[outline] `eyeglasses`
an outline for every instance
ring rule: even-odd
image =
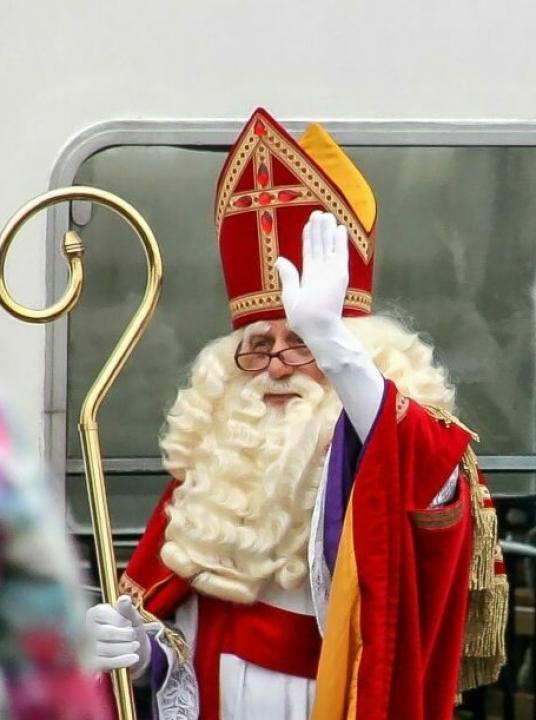
[[[284,348],[277,352],[240,352],[241,346],[240,344],[234,357],[235,362],[239,369],[249,372],[261,371],[268,368],[272,358],[278,358],[284,365],[296,367],[308,364],[314,362],[314,357],[308,347],[304,345],[300,345]]]

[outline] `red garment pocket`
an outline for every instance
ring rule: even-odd
[[[408,511],[408,515],[413,526],[420,529],[428,531],[435,531],[448,529],[453,527],[459,523],[464,515],[464,503],[462,497],[458,497],[458,499],[444,506],[437,508],[428,508],[424,510],[412,510]]]

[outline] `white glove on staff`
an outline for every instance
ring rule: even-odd
[[[295,266],[287,259],[279,257],[275,264],[282,282],[282,299],[289,327],[298,334],[314,355],[318,366],[326,374],[333,385],[360,439],[364,442],[371,428],[378,411],[383,394],[384,383],[381,375],[355,336],[347,329],[342,320],[342,311],[349,278],[348,265],[348,236],[346,226],[338,225],[333,214],[314,211],[303,229],[303,267],[301,279]]]
[[[90,608],[86,615],[86,622],[88,633],[95,644],[95,653],[96,671],[109,671],[120,668],[131,668],[132,678],[136,679],[142,677],[150,662],[151,656],[151,644],[139,612],[134,608],[130,596],[124,594],[118,598],[115,608],[109,604],[100,604]]]

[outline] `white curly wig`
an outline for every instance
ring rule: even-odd
[[[168,415],[166,431],[161,440],[165,468],[181,481],[167,509],[169,520],[160,559],[180,576],[190,579],[192,586],[201,592],[242,603],[254,602],[263,586],[271,580],[287,590],[300,586],[307,574],[306,552],[312,511],[326,450],[341,406],[332,388],[326,383],[319,384],[302,373],[295,373],[287,382],[289,392],[298,392],[302,397],[290,401],[284,410],[270,408],[261,400],[273,383],[265,372],[252,377],[236,368],[233,355],[244,334],[244,328],[213,342],[203,349],[193,366],[190,387],[181,390]],[[366,349],[383,375],[396,383],[401,393],[419,402],[453,410],[454,392],[444,368],[434,362],[433,348],[392,318],[378,315],[344,320]]]

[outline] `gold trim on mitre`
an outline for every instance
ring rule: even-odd
[[[232,317],[236,318],[248,313],[268,311],[278,307],[283,307],[281,292],[265,292],[263,293],[254,293],[238,297],[232,300],[229,304]],[[371,294],[364,291],[349,288],[346,293],[344,304],[346,308],[351,307],[366,313],[370,313],[372,302]]]

